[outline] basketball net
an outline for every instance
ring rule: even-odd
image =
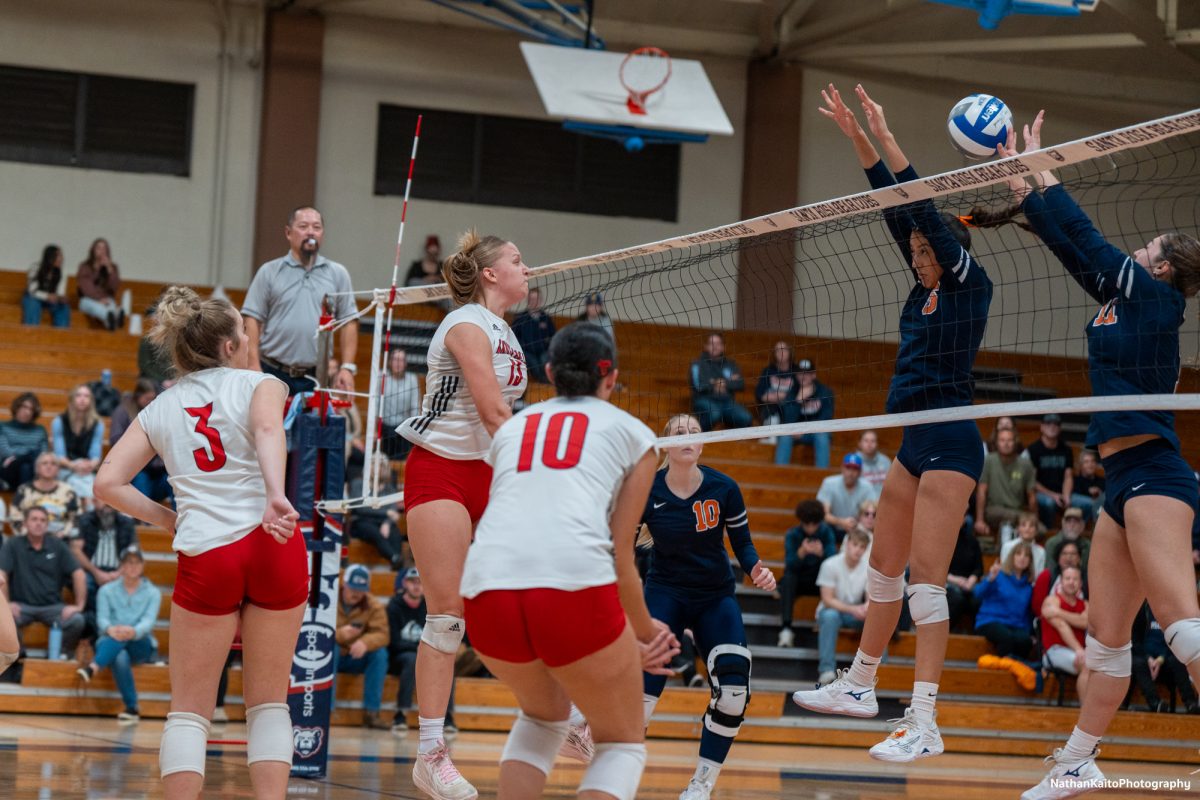
[[[622,62],[619,69],[619,78],[628,95],[626,106],[630,113],[641,116],[646,115],[648,99],[665,86],[671,75],[671,59],[668,53],[660,48],[651,46],[644,46],[631,51]]]

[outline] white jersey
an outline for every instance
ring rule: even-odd
[[[260,525],[266,504],[266,491],[250,427],[251,396],[261,382],[279,380],[264,373],[221,367],[187,374],[142,410],[137,418],[155,451],[163,458],[174,493],[178,515],[173,549],[192,556],[235,542]]]
[[[491,344],[493,366],[504,402],[511,408],[523,394],[528,383],[524,355],[519,342],[507,323],[478,303],[471,303],[453,311],[445,317],[437,329],[428,349],[426,387],[421,414],[406,420],[396,429],[402,437],[439,455],[452,460],[475,460],[484,458],[491,444],[491,437],[483,426],[476,404],[457,360],[445,346],[445,337],[458,324],[473,324],[485,332]]]
[[[557,398],[528,407],[503,424],[497,432],[487,459],[494,469],[489,502],[467,556],[460,594],[471,598],[486,590],[544,588],[572,591],[613,583],[616,579],[609,520],[614,500],[629,472],[654,445],[656,435],[638,419],[607,402],[594,397],[580,398]]]

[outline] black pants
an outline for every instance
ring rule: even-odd
[[[778,586],[781,599],[781,627],[790,629],[793,619],[793,613],[794,603],[797,596],[819,596],[820,592],[816,584],[820,566],[820,561],[813,557],[805,560],[799,569],[786,568]]]
[[[387,456],[391,461],[401,461],[407,458],[412,448],[412,443],[402,437],[390,424],[384,423],[380,444],[380,452]]]
[[[973,593],[965,590],[954,584],[947,584],[947,601],[949,612],[949,621],[952,630],[964,623],[964,617],[973,617],[978,609],[978,602]]]
[[[399,677],[399,686],[396,703],[395,722],[404,721],[404,712],[413,707],[413,698],[415,687],[415,679],[417,650],[406,650],[402,651],[393,651],[391,655],[389,672]]]
[[[315,369],[302,377],[294,377],[260,360],[260,365],[263,372],[277,377],[287,385],[289,390],[289,397],[300,393],[314,391],[317,387],[315,380]]]
[[[38,452],[31,452],[19,456],[15,456],[10,463],[0,468],[0,478],[15,490],[19,485],[30,482],[33,478],[35,462],[39,454]]]
[[[998,622],[992,622],[976,628],[976,632],[982,634],[994,647],[998,656],[1011,656],[1021,659],[1028,659],[1033,643],[1031,630],[1023,627],[1014,627]]]
[[[352,520],[350,532],[352,537],[369,543],[387,560],[394,566],[400,561],[403,539],[395,524],[389,525],[389,531],[387,535],[382,534],[382,526],[380,522],[371,518],[358,517]]]
[[[1169,651],[1165,657],[1159,676],[1166,686],[1171,687],[1178,691],[1185,708],[1191,709],[1198,703],[1196,688],[1192,685],[1187,668]],[[1152,710],[1156,710],[1161,698],[1156,683],[1151,677],[1145,653],[1135,654],[1132,659],[1131,668],[1133,683],[1141,692]]]

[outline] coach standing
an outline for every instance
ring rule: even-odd
[[[263,264],[252,281],[242,308],[250,350],[249,364],[281,379],[287,384],[291,395],[315,388],[308,376],[315,376],[318,360],[316,332],[323,298],[329,296],[335,317],[341,319],[356,311],[349,274],[345,267],[322,256],[319,251],[323,240],[323,219],[319,211],[311,206],[302,206],[291,212],[284,232],[290,249],[287,255]],[[341,364],[336,376],[329,376],[333,387],[353,392],[356,370],[357,320],[342,326],[339,338]]]

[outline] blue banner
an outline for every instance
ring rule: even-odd
[[[343,496],[344,473],[345,419],[330,415],[323,422],[317,413],[305,413],[296,417],[291,432],[292,451],[289,455],[289,496],[300,515],[300,527],[308,548],[311,592],[292,665],[288,699],[293,728],[294,749],[292,776],[318,778],[326,774],[331,711],[333,707],[335,683],[335,633],[341,552],[343,536],[341,515],[318,513],[314,504],[321,499],[339,499]]]

